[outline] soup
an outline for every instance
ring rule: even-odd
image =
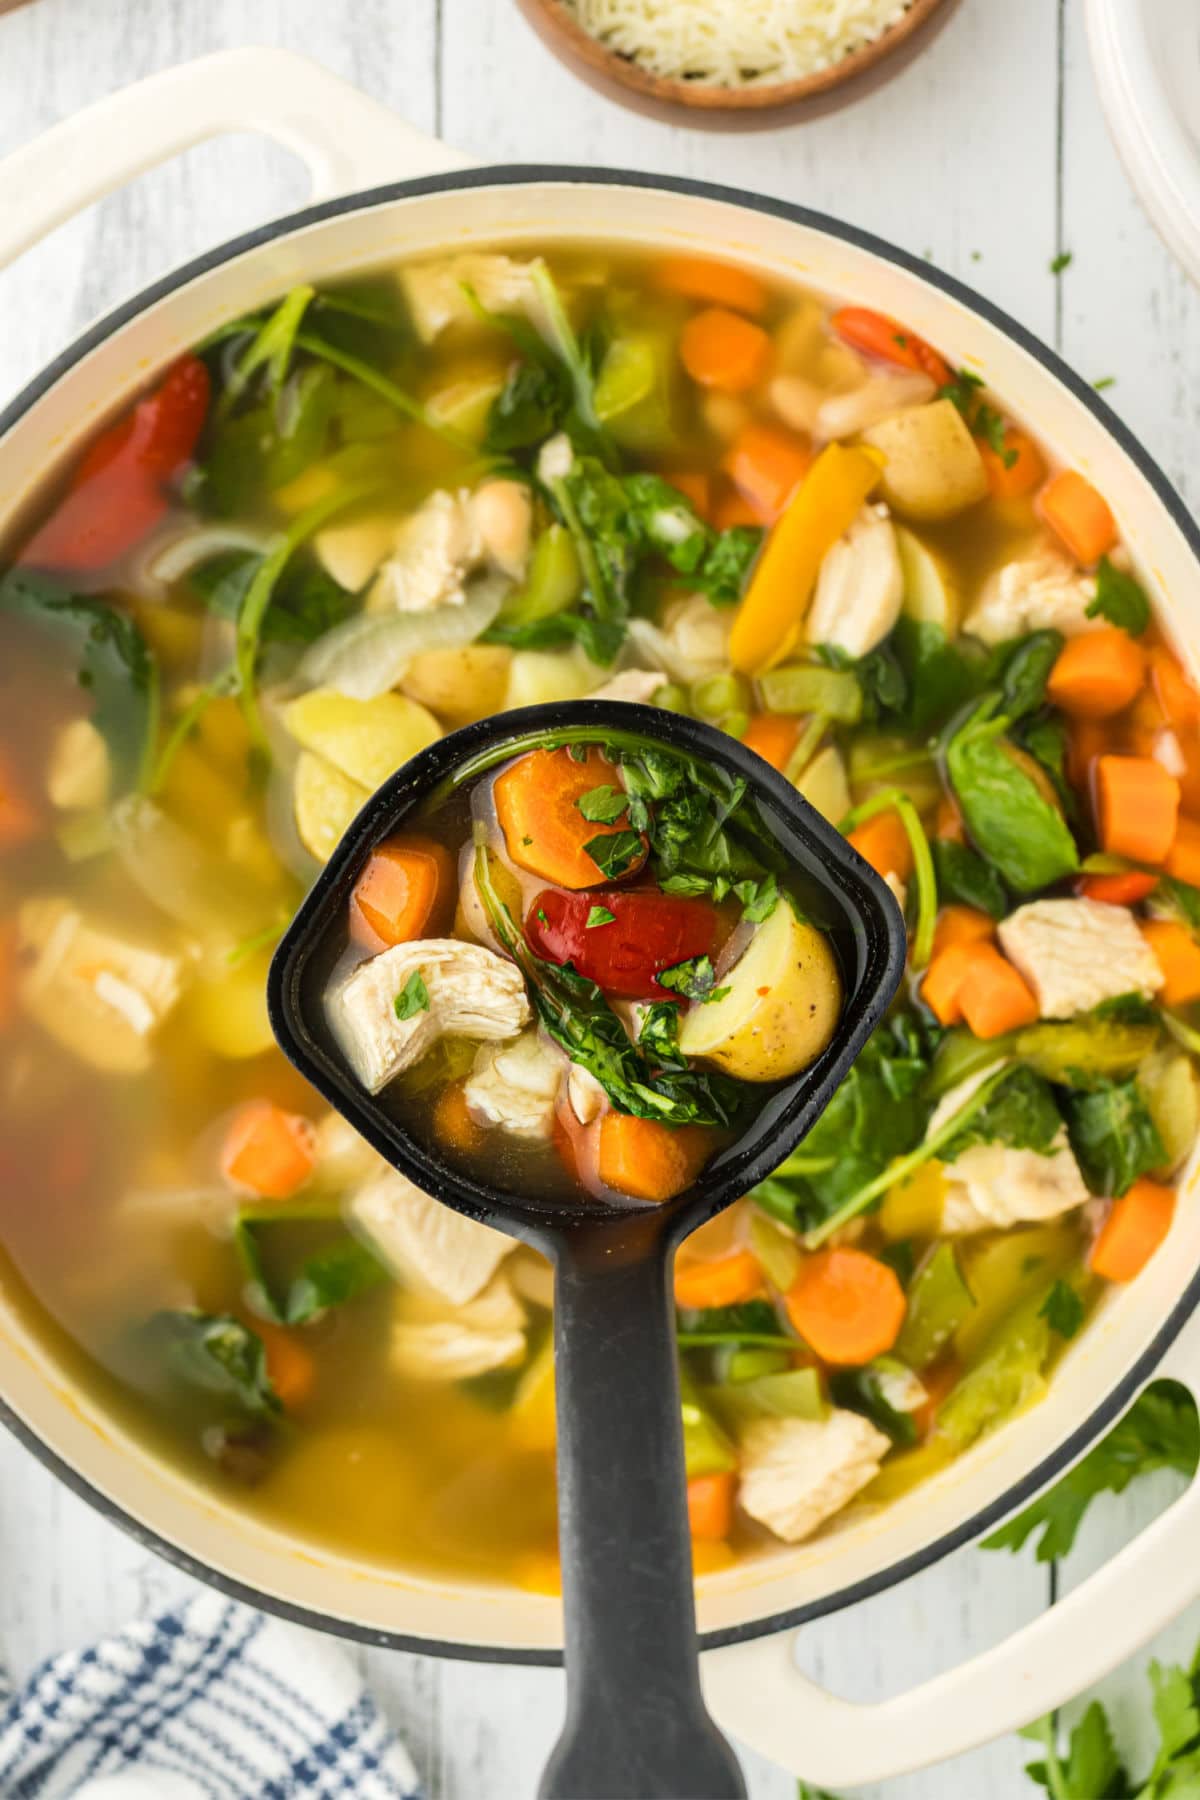
[[[549,1588],[556,1584],[549,1272],[539,1259],[406,1187],[294,1074],[272,1044],[263,995],[270,952],[305,888],[373,789],[429,741],[500,708],[598,694],[694,713],[753,747],[844,833],[894,890],[910,933],[907,986],[810,1136],[779,1169],[681,1250],[675,1277],[693,1536],[700,1570],[807,1538],[841,1514],[900,1495],[1039,1396],[1109,1282],[1133,1280],[1170,1229],[1175,1178],[1196,1139],[1200,916],[1200,700],[1161,634],[1104,498],[1075,470],[1052,467],[1035,427],[897,322],[714,262],[590,250],[469,253],[283,299],[184,356],[43,495],[0,575],[0,1223],[10,1288],[106,1403],[232,1504],[370,1560]],[[364,1080],[444,1153],[586,1206],[596,1191],[653,1206],[703,1166],[737,1111],[818,1050],[837,1013],[836,952],[799,893],[741,837],[736,808],[691,785],[667,835],[639,800],[637,752],[548,744],[463,791],[364,868],[338,956],[338,989],[383,965],[389,1041],[424,1036],[420,1056],[360,1063]],[[755,958],[802,932],[820,1030],[738,1034],[774,979],[744,985]],[[488,969],[509,999],[485,1031],[428,1029],[446,991],[422,948],[434,940]],[[582,1064],[562,1047],[583,1010],[592,1036]],[[672,1108],[672,1124],[645,1118],[637,1083]]]

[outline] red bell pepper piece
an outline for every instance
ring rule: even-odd
[[[105,568],[134,548],[164,516],[170,504],[168,487],[190,460],[207,417],[211,385],[207,368],[196,356],[186,355],[173,365],[160,385],[92,443],[74,471],[65,495],[53,513],[22,550],[19,560],[23,565],[88,573]]]
[[[723,924],[717,908],[706,900],[667,895],[656,889],[594,889],[571,893],[549,888],[536,895],[525,921],[525,935],[532,950],[544,960],[561,965],[570,962],[578,973],[612,996],[648,1000],[669,998],[669,991],[658,984],[659,973],[694,957],[714,953]],[[597,908],[613,915],[611,921],[587,926]]]

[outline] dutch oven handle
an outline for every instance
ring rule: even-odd
[[[299,156],[309,171],[314,202],[390,180],[436,174],[467,166],[470,160],[403,122],[387,108],[309,59],[281,49],[247,48],[214,54],[164,71],[117,92],[71,116],[0,162],[0,268],[7,264],[76,213],[152,167],[204,141],[225,133],[257,131]]]
[[[919,1687],[878,1704],[857,1704],[834,1696],[802,1676],[793,1661],[794,1635],[787,1633],[707,1653],[701,1664],[704,1693],[717,1720],[733,1736],[817,1787],[851,1788],[932,1766],[1020,1728],[1098,1682],[1178,1616],[1196,1595],[1196,1546],[1200,1538],[1200,1476],[1164,1514],[1068,1596],[1002,1643]],[[1200,1318],[1191,1318],[1156,1370],[1154,1379],[1173,1378],[1200,1398]]]

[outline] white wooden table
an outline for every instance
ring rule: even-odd
[[[0,20],[0,154],[109,90],[195,54],[246,43],[278,43],[317,57],[427,129],[481,158],[607,164],[706,177],[798,200],[873,229],[969,281],[1063,351],[1086,378],[1116,377],[1109,397],[1195,504],[1200,498],[1200,300],[1145,222],[1108,142],[1093,90],[1076,0],[964,0],[928,52],[877,93],[818,121],[745,135],[696,133],[637,118],[578,85],[542,48],[505,0],[37,0]],[[0,403],[97,313],[200,249],[303,201],[298,167],[262,142],[232,140],[192,152],[65,229],[0,280]],[[882,1698],[984,1647],[1034,1615],[1147,1522],[1176,1490],[1159,1477],[1122,1501],[1097,1508],[1074,1555],[1057,1569],[968,1549],[881,1599],[810,1628],[804,1648],[809,1669],[852,1698]],[[180,1597],[192,1584],[88,1511],[14,1442],[0,1435],[0,1653],[18,1675],[42,1657]],[[563,1687],[558,1674],[355,1651],[418,1760],[432,1800],[525,1800],[558,1727]],[[1013,1800],[1025,1792],[1023,1745],[1011,1739],[924,1774],[871,1790],[875,1800]],[[753,1800],[791,1800],[791,1779],[755,1759],[748,1767]],[[1155,1648],[1160,1655],[1190,1649],[1200,1631],[1200,1609]],[[1073,259],[1057,276],[1049,264],[1064,251]]]

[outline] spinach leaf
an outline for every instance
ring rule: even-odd
[[[1067,1341],[1075,1336],[1083,1322],[1086,1309],[1082,1298],[1075,1287],[1060,1278],[1055,1281],[1041,1309],[1041,1315],[1047,1319],[1053,1331]]]
[[[346,591],[316,562],[305,559],[290,566],[276,585],[259,634],[261,643],[310,644],[347,618],[354,608],[354,597]],[[210,558],[189,572],[188,584],[211,612],[235,623],[264,558],[254,552],[230,550]]]
[[[924,734],[940,728],[980,693],[987,657],[971,648],[973,640],[963,638],[952,642],[939,624],[901,617],[888,642],[905,678],[908,693],[903,722],[915,733]]]
[[[643,1017],[638,1039],[639,1048],[645,1051],[651,1061],[659,1066],[685,1068],[689,1065],[679,1048],[680,1011],[678,1002],[672,1001],[653,1002]]]
[[[1009,719],[996,713],[997,697],[984,701],[951,738],[946,751],[947,772],[972,841],[1010,887],[1022,895],[1052,884],[1078,869],[1079,860],[1076,845],[1057,805],[1048,798],[1027,756],[1005,737]]]
[[[1139,582],[1131,575],[1115,567],[1106,555],[1100,561],[1096,576],[1096,595],[1086,609],[1087,617],[1102,617],[1135,638],[1145,633],[1151,619],[1150,603]]]
[[[115,794],[138,786],[146,780],[157,728],[159,687],[157,663],[134,619],[103,599],[76,595],[51,577],[17,567],[0,579],[0,610],[26,619],[65,646],[77,658],[78,683],[92,697],[92,722],[103,737],[110,753]]]
[[[1000,681],[1000,710],[1011,724],[1032,714],[1044,704],[1048,679],[1065,641],[1061,633],[1054,630],[1042,630],[1030,634],[1011,645],[1001,646],[998,653]]]
[[[764,532],[758,527],[732,526],[717,534],[695,575],[692,585],[706,592],[715,605],[734,605],[740,599],[752,566],[761,548]]]
[[[332,1308],[345,1304],[388,1279],[388,1272],[366,1246],[346,1233],[306,1257],[295,1270],[281,1280],[273,1279],[267,1271],[263,1238],[272,1228],[269,1221],[243,1214],[234,1229],[235,1246],[249,1280],[252,1302],[268,1319],[280,1324],[299,1325]]]
[[[835,1405],[862,1414],[898,1446],[913,1446],[917,1440],[917,1427],[911,1414],[897,1409],[886,1398],[883,1380],[887,1370],[876,1365],[867,1365],[861,1368],[839,1371],[830,1380],[830,1395]],[[897,1363],[895,1367],[899,1370],[903,1366]]]
[[[1088,1090],[1066,1093],[1064,1106],[1070,1142],[1084,1177],[1093,1193],[1119,1198],[1141,1176],[1163,1166],[1168,1158],[1137,1079],[1133,1078],[1118,1082],[1102,1082]]]
[[[556,432],[562,424],[569,401],[567,386],[559,368],[541,363],[517,362],[510,371],[504,387],[489,410],[484,442],[485,449],[501,453],[534,448]]]
[[[1041,1154],[1052,1154],[1053,1141],[1063,1124],[1050,1084],[1028,1067],[1018,1065],[1000,1082],[984,1104],[938,1152],[942,1162],[953,1162],[972,1146],[999,1142],[1013,1149],[1029,1149]]]
[[[1160,876],[1152,897],[1150,910],[1157,914],[1162,913],[1175,918],[1194,932],[1200,933],[1200,888],[1168,876]]]
[[[779,853],[746,804],[746,783],[724,784],[692,763],[648,745],[635,752],[620,752],[631,827],[647,834],[654,873],[666,892],[694,895],[708,892],[718,902],[732,892],[742,899],[752,917],[760,921],[772,911],[778,889],[768,881]]]
[[[149,1353],[160,1355],[171,1374],[189,1386],[234,1401],[250,1415],[277,1415],[283,1410],[271,1384],[263,1345],[259,1336],[231,1315],[210,1315],[196,1309],[160,1312],[150,1321],[145,1333]]]
[[[941,903],[958,902],[983,911],[998,920],[1004,917],[1009,907],[1007,892],[999,875],[993,867],[968,847],[948,839],[935,839],[931,846],[936,870],[939,896]]]
[[[616,881],[632,870],[643,858],[643,844],[639,832],[626,830],[596,837],[587,841],[583,847],[607,880]]]
[[[414,336],[398,284],[388,277],[368,277],[318,292],[305,318],[318,329],[323,340],[338,350],[387,366],[406,350]]]
[[[1034,759],[1048,775],[1054,787],[1061,808],[1067,820],[1074,820],[1078,810],[1078,803],[1067,773],[1069,742],[1066,721],[1057,715],[1044,713],[1020,724],[1015,735],[1018,746]]]
[[[818,646],[818,656],[827,666],[853,673],[859,685],[862,696],[861,720],[875,722],[889,715],[903,716],[908,698],[908,683],[903,668],[887,643],[861,658],[855,659],[837,645],[825,644]]]
[[[709,955],[700,955],[661,971],[658,977],[659,984],[670,991],[677,992],[687,999],[705,1004],[714,1002],[724,997],[730,990],[715,986],[715,971]]]

